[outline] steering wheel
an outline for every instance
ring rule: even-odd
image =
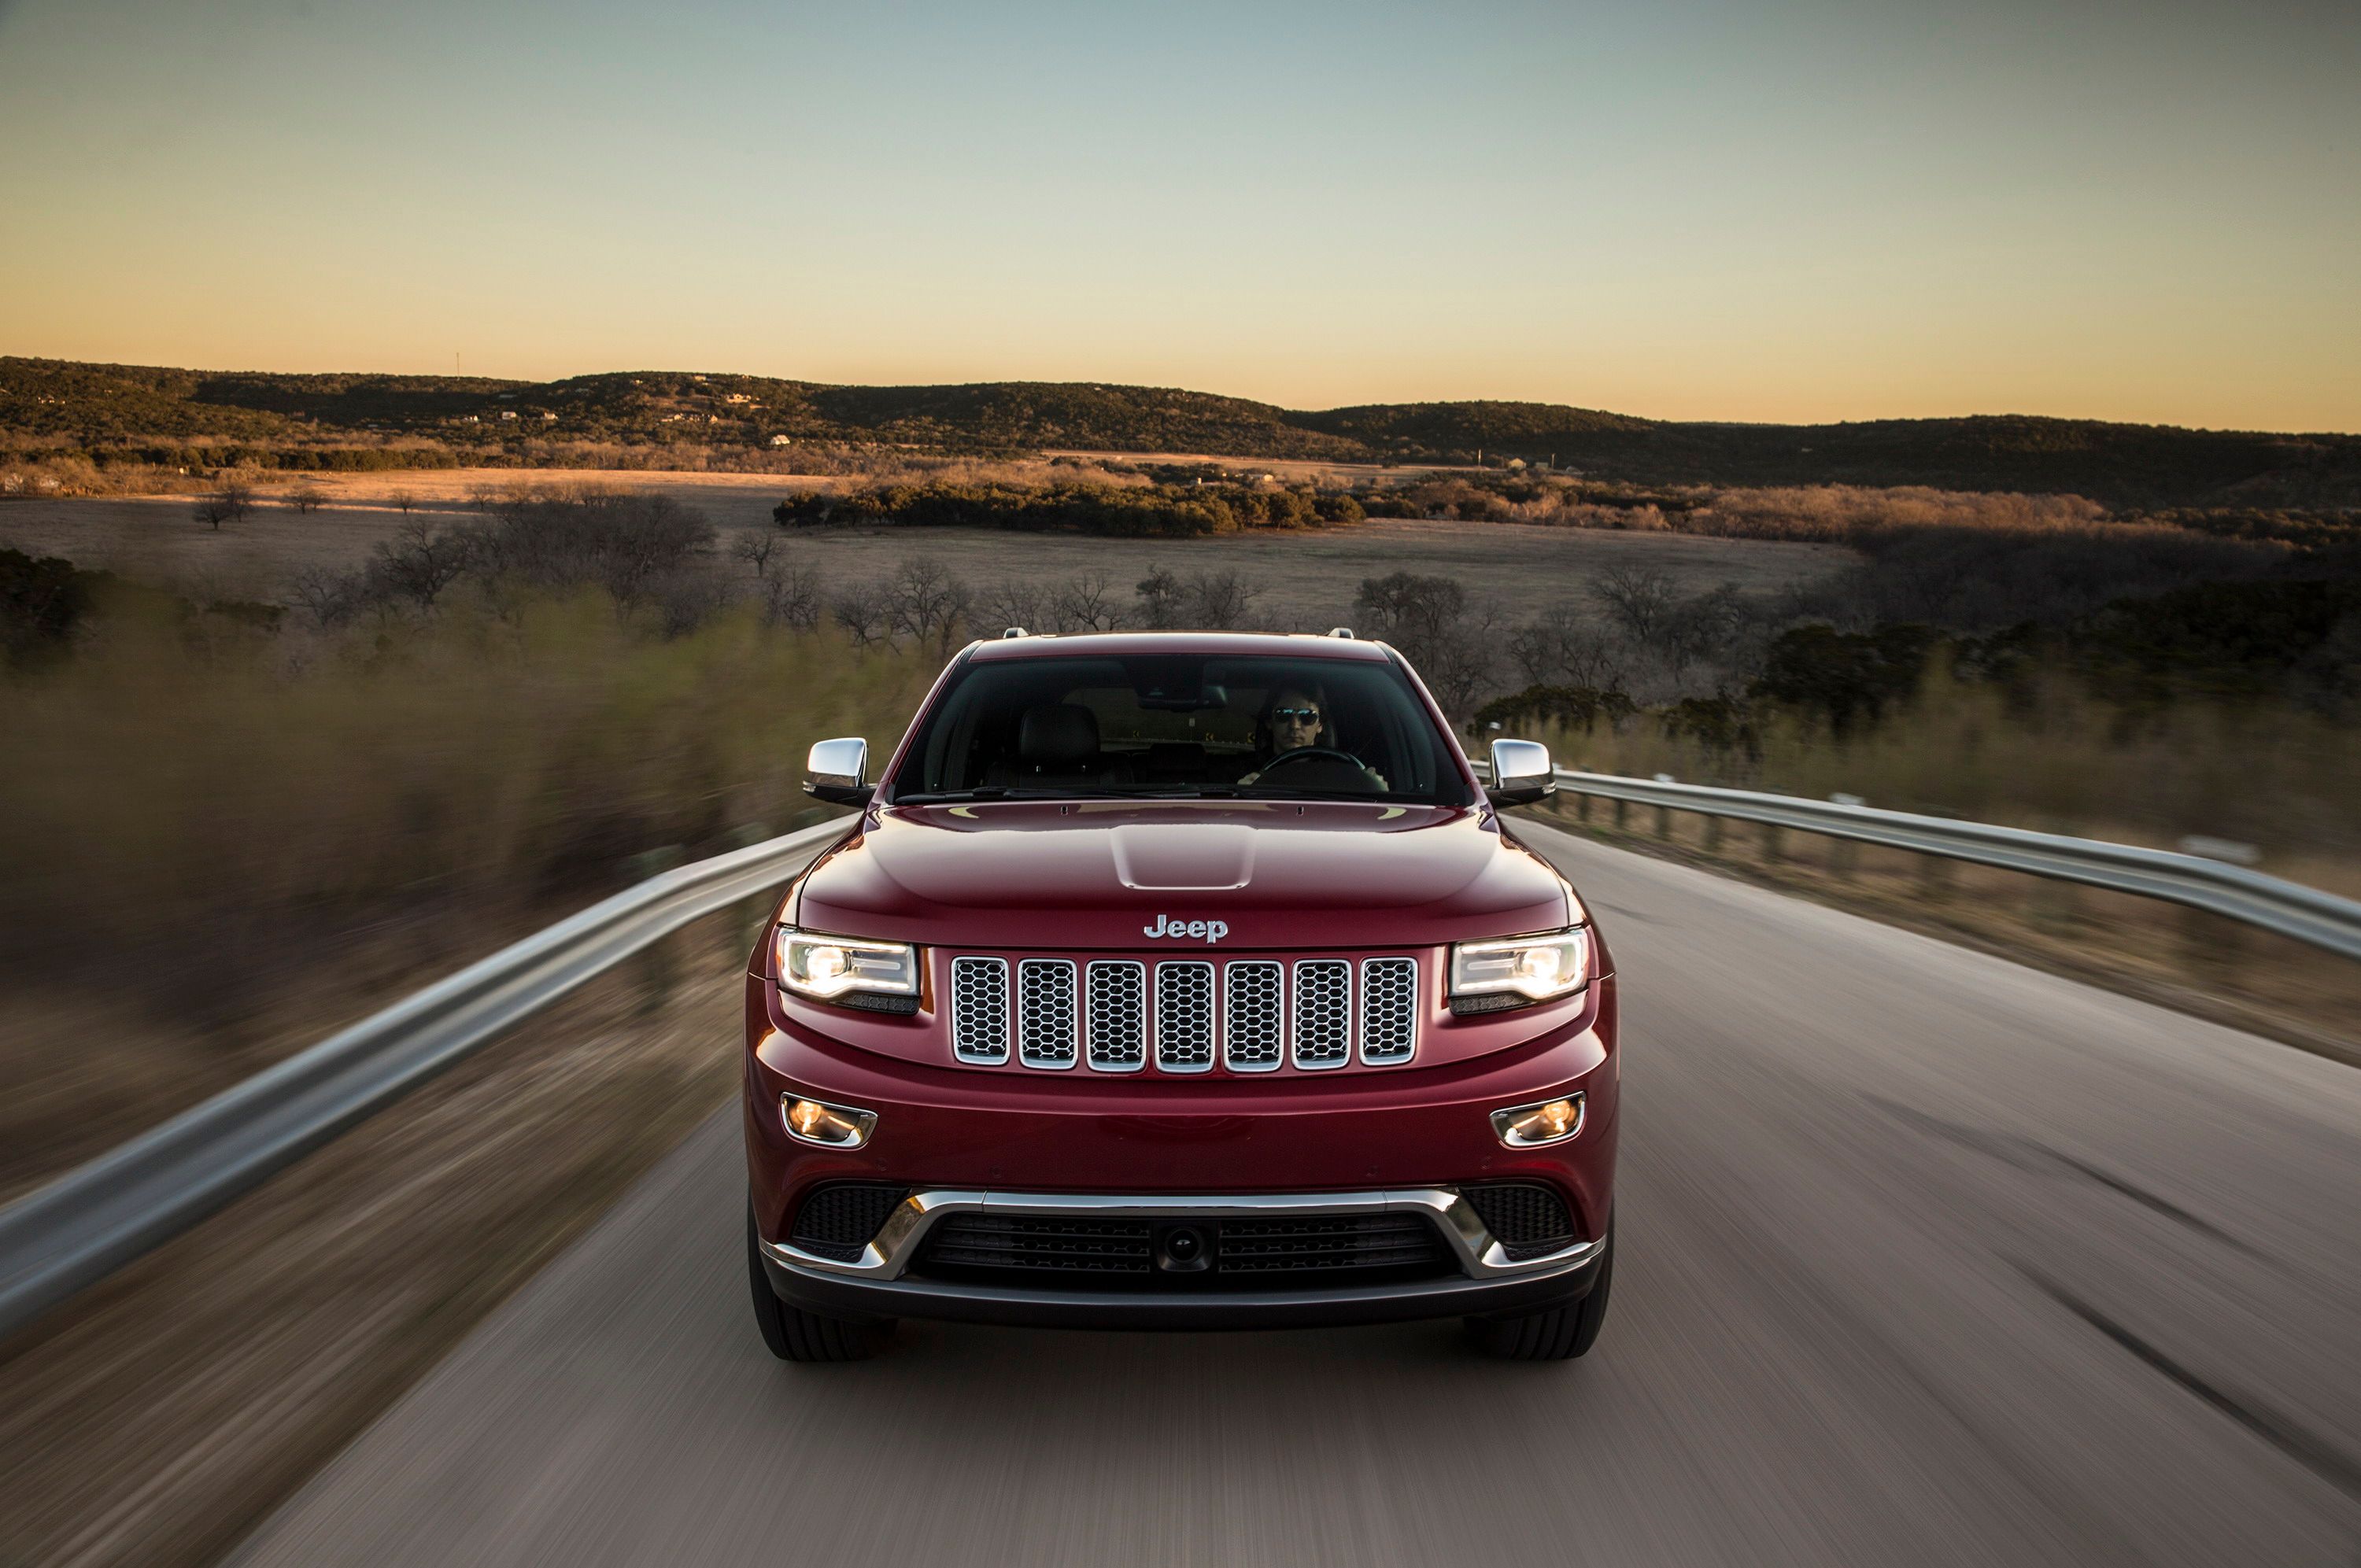
[[[1324,760],[1343,762],[1356,770],[1365,769],[1367,765],[1357,756],[1336,748],[1323,746],[1309,746],[1280,752],[1259,771],[1265,776],[1280,767],[1302,762]]]

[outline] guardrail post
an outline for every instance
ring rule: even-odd
[[[1841,880],[1852,881],[1856,873],[1858,859],[1858,844],[1850,839],[1830,839],[1827,860],[1828,869],[1831,874]]]
[[[1946,857],[1921,853],[1918,857],[1918,884],[1921,896],[1930,900],[1948,899],[1952,888],[1952,862]]]
[[[1655,835],[1661,839],[1669,840],[1672,837],[1672,812],[1670,807],[1659,805],[1656,808]]]
[[[1765,822],[1761,824],[1761,857],[1764,863],[1774,865],[1782,861],[1784,848],[1784,832],[1779,824]]]
[[[2079,924],[2079,904],[2073,883],[2042,878],[2037,884],[2033,901],[2033,918],[2037,926],[2050,932],[2062,934],[2072,931]]]
[[[1724,820],[1719,814],[1708,814],[1704,817],[1703,837],[1703,848],[1708,855],[1718,856],[1722,852],[1724,831]]]
[[[1625,830],[1628,826],[1629,801],[1619,797],[1613,801],[1614,814],[1614,826],[1619,831]]]
[[[657,1012],[669,1003],[678,974],[678,956],[672,938],[664,938],[650,943],[639,957],[640,993],[637,1009],[643,1016]],[[631,883],[642,882],[682,865],[686,858],[684,848],[677,845],[657,847],[630,857],[625,862],[626,875]]]
[[[1592,817],[1593,796],[1587,793],[1577,795],[1577,819],[1586,826],[1589,824]]]

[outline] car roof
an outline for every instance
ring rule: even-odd
[[[1118,631],[1066,635],[1034,635],[983,641],[974,645],[969,657],[979,662],[1051,657],[1118,657],[1166,653],[1229,657],[1293,656],[1361,662],[1384,662],[1389,655],[1385,643],[1316,634],[1279,634],[1193,631]]]

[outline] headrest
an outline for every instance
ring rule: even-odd
[[[1049,767],[1070,766],[1094,757],[1099,750],[1099,731],[1094,714],[1087,707],[1073,704],[1042,705],[1027,709],[1021,718],[1018,740],[1020,758],[1025,763]]]

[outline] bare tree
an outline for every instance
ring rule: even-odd
[[[460,530],[439,530],[426,521],[415,520],[402,524],[394,540],[379,543],[369,569],[371,577],[389,595],[410,598],[422,609],[432,609],[440,594],[467,571],[470,564],[473,540]]]
[[[904,562],[893,577],[888,610],[893,630],[909,635],[916,643],[934,645],[940,655],[947,655],[972,608],[972,595],[965,584],[953,577],[939,558],[921,555]]]
[[[1570,603],[1547,608],[1534,622],[1518,630],[1508,639],[1507,648],[1530,685],[1567,685],[1605,689],[1620,685],[1623,660],[1615,641],[1599,628],[1595,618]]]
[[[752,566],[759,580],[767,578],[770,562],[779,548],[782,540],[776,532],[763,531],[742,532],[731,546],[732,558]]]
[[[358,605],[358,574],[312,565],[299,570],[291,582],[291,597],[324,630],[349,620]]]
[[[1244,623],[1250,602],[1261,594],[1261,588],[1247,582],[1234,569],[1225,569],[1218,573],[1197,573],[1187,586],[1194,620],[1201,627],[1212,630],[1235,629]]]
[[[857,646],[866,646],[890,637],[893,628],[889,593],[885,586],[873,581],[846,585],[829,598],[829,615]]]
[[[1640,644],[1653,646],[1681,599],[1674,577],[1660,570],[1624,565],[1607,570],[1592,584],[1592,591],[1618,623]]]
[[[298,486],[287,494],[286,504],[291,505],[302,515],[315,511],[327,503],[330,499],[328,492],[317,484],[307,482]]]
[[[1117,630],[1121,623],[1121,608],[1113,598],[1111,578],[1103,571],[1076,574],[1059,586],[1050,596],[1049,619],[1057,631],[1104,631]]]
[[[396,510],[406,515],[414,510],[420,499],[414,490],[407,488],[400,488],[391,492],[388,499],[390,504]]]
[[[1051,624],[1047,599],[1038,582],[1023,579],[1002,579],[987,585],[976,595],[975,612],[979,625],[988,632],[1015,626],[1033,630],[1053,630],[1061,629]]]
[[[251,485],[241,479],[227,478],[196,502],[192,514],[195,521],[207,524],[217,532],[225,522],[240,521],[249,513],[255,504],[255,492]]]
[[[807,631],[817,628],[826,605],[820,576],[813,566],[791,557],[783,562],[774,575],[766,580],[764,587],[764,618],[769,623]]]
[[[1136,594],[1142,602],[1147,626],[1154,630],[1167,630],[1180,625],[1185,614],[1185,587],[1174,573],[1158,565],[1136,587]]]
[[[1364,579],[1356,600],[1356,612],[1380,636],[1392,643],[1418,671],[1447,712],[1465,715],[1495,679],[1502,610],[1493,600],[1473,600],[1457,580],[1398,571],[1382,578]]]

